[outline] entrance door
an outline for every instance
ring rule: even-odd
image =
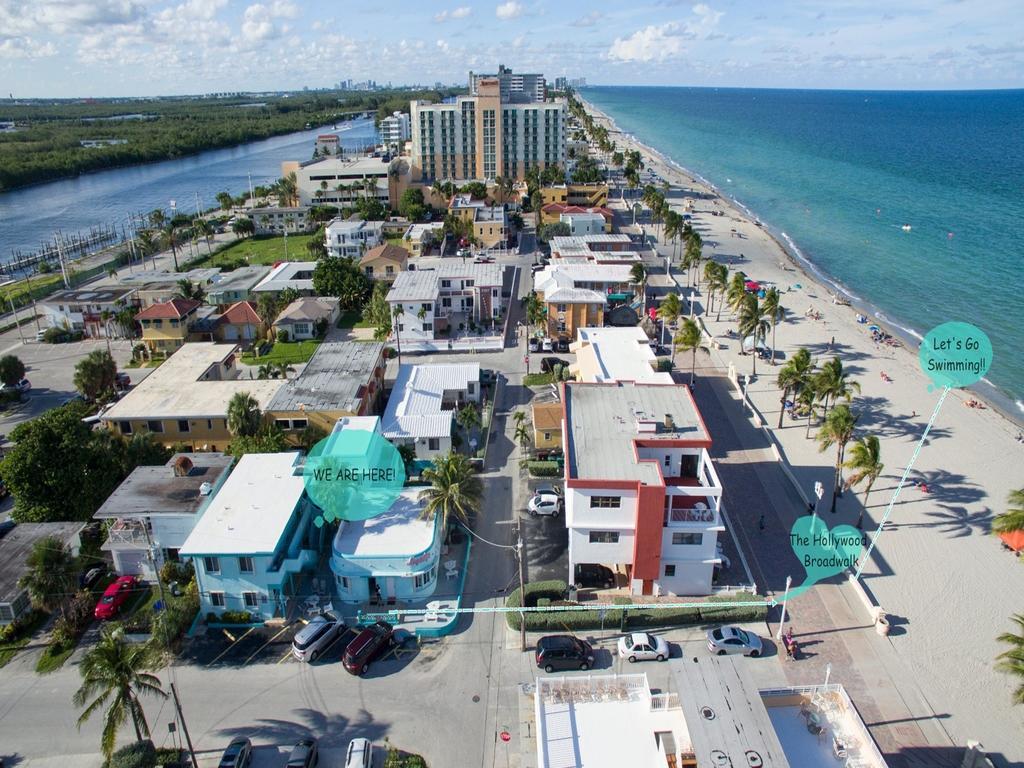
[[[389,602],[393,602],[397,596],[396,591],[396,583],[394,577],[386,577],[384,593]]]
[[[380,602],[381,598],[381,590],[375,577],[368,577],[368,597],[371,602]]]

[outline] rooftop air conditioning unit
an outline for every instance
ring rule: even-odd
[[[207,482],[203,482],[199,488],[199,492],[200,496],[206,496],[210,495],[212,491],[212,487],[211,483]]]

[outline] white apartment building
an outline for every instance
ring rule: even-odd
[[[705,595],[711,592],[713,568],[721,560],[717,552],[717,537],[724,529],[720,513],[722,487],[708,454],[712,441],[687,387],[677,385],[620,383],[618,384],[567,383],[564,387],[563,445],[565,452],[565,520],[569,533],[569,574],[571,579],[578,563],[597,563],[624,574],[634,595]]]
[[[503,101],[511,103],[544,102],[546,95],[546,80],[544,75],[538,74],[515,73],[503,65],[499,65],[498,72],[494,74],[484,74],[469,72],[468,83],[470,95],[478,95],[478,86],[481,81],[488,79],[495,79],[499,81],[500,93]]]
[[[455,413],[466,404],[480,402],[480,363],[465,364],[401,365],[389,398],[381,424],[381,432],[393,445],[413,445],[418,461],[448,454],[452,448],[451,438]]]
[[[268,207],[251,209],[248,213],[255,227],[255,234],[260,235],[304,233],[310,229],[309,206],[297,206],[293,207]]]
[[[358,259],[368,250],[383,243],[383,221],[347,220],[336,218],[326,227],[325,243],[330,256]]]
[[[392,115],[381,120],[379,127],[379,132],[382,144],[392,151],[400,151],[405,141],[409,140],[411,135],[410,126],[410,116],[406,113],[395,111]]]
[[[47,326],[73,330],[83,331],[85,335],[94,338],[101,338],[122,333],[116,323],[108,323],[104,318],[104,312],[116,314],[126,308],[137,309],[138,303],[136,288],[104,287],[74,289],[59,291],[38,302]]]
[[[347,158],[336,156],[326,156],[303,163],[289,162],[282,163],[282,175],[287,177],[290,173],[295,172],[298,201],[300,205],[332,205],[340,207],[353,207],[360,198],[374,197],[387,206],[393,207],[397,205],[397,193],[393,195],[389,175],[390,162],[378,157]]]
[[[651,341],[640,327],[605,327],[585,327],[577,329],[577,339],[569,349],[576,353],[576,361],[570,365],[570,371],[577,381],[597,383],[611,383],[622,382],[673,384],[671,373],[657,371],[657,358],[651,346]]]
[[[412,101],[410,105],[412,141],[412,179],[428,181],[439,179],[477,179],[492,180],[499,176],[522,179],[530,167],[565,166],[565,125],[567,106],[565,101],[515,103],[502,99],[498,78],[481,78],[476,81],[476,95],[457,98],[454,103],[433,104],[423,101]]]
[[[591,235],[604,234],[605,228],[605,217],[597,213],[562,213],[559,217],[559,222],[568,224],[571,236],[587,236]]]

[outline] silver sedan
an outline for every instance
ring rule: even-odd
[[[762,642],[759,637],[738,627],[729,625],[710,630],[706,633],[709,652],[719,655],[732,654],[741,654],[753,657],[760,656],[762,651]]]

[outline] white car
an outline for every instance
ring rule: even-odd
[[[665,661],[670,657],[670,650],[668,642],[664,638],[645,633],[633,633],[622,637],[618,641],[618,653],[621,658],[626,659],[631,663],[638,661],[650,660]]]
[[[373,747],[369,740],[365,738],[355,738],[349,744],[346,753],[346,760],[344,764],[344,768],[370,768],[373,764]]]
[[[310,620],[308,624],[294,636],[292,648],[292,654],[298,661],[315,661],[324,651],[328,649],[345,629],[345,625],[340,618],[329,612],[324,612]]]
[[[548,338],[544,338],[541,343],[541,352],[553,352],[553,343],[552,339]]]
[[[531,515],[536,516],[540,515],[555,516],[561,512],[562,504],[562,498],[553,492],[538,492],[530,500],[528,504],[528,510]]]
[[[729,625],[707,631],[707,642],[709,651],[714,654],[721,655],[738,653],[752,657],[759,657],[762,651],[762,642],[759,637],[738,627]]]

